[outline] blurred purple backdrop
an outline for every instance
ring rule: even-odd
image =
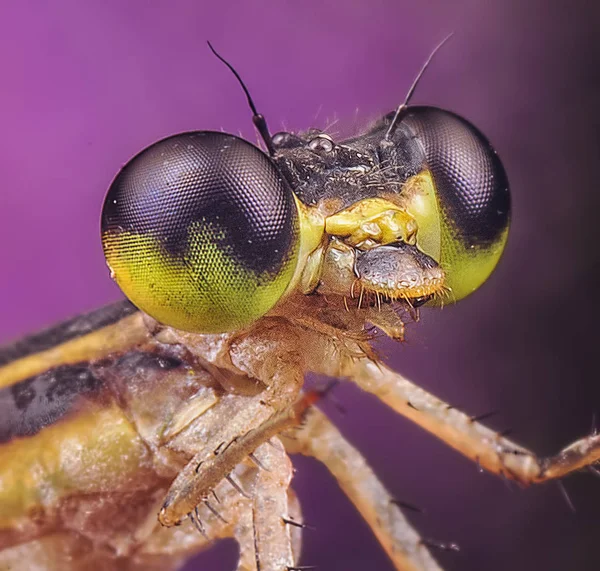
[[[500,268],[482,291],[454,309],[424,311],[421,323],[411,326],[405,346],[384,345],[392,364],[425,387],[471,414],[500,411],[489,423],[499,429],[513,427],[515,440],[547,454],[589,431],[594,414],[600,414],[600,391],[596,366],[600,310],[598,195],[600,68],[595,36],[600,14],[585,10],[583,2],[508,1],[451,3],[446,1],[206,2],[179,0],[169,2],[59,0],[4,2],[0,8],[0,171],[2,175],[0,194],[0,342],[121,297],[106,272],[98,235],[98,220],[104,193],[116,171],[129,157],[156,139],[185,129],[223,129],[255,139],[244,97],[229,72],[207,51],[206,38],[237,66],[273,129],[323,126],[336,115],[344,128],[360,127],[396,106],[433,46],[452,29],[456,33],[424,77],[413,101],[444,106],[468,117],[490,137],[503,159],[512,184],[514,211],[512,237]],[[363,452],[395,497],[425,508],[427,514],[408,514],[425,537],[459,542],[462,552],[436,554],[448,570],[564,569],[589,570],[600,568],[600,482],[589,475],[577,475],[564,482],[578,511],[571,513],[555,484],[521,491],[486,473],[354,388],[346,385],[337,392],[349,414],[331,413],[343,431]],[[317,525],[317,533],[306,533],[303,564],[328,569],[388,571],[392,568],[370,533],[325,470],[314,462],[298,459],[295,486],[302,498],[306,520]],[[203,569],[230,571],[234,566],[235,548],[224,543],[198,559]]]

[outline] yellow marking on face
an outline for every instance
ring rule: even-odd
[[[351,245],[358,246],[369,240],[379,245],[389,244],[400,240],[410,244],[414,243],[414,237],[417,230],[417,224],[411,215],[390,201],[380,198],[366,198],[339,212],[326,218],[325,229],[327,234],[346,238],[345,241]]]
[[[322,213],[316,208],[308,206],[303,203],[294,195],[300,222],[300,246],[296,270],[286,291],[286,295],[298,287],[304,289],[303,284],[312,282],[315,272],[315,266],[319,266],[319,256],[314,254],[323,243],[325,232],[325,219]]]
[[[143,317],[139,312],[122,319],[116,323],[109,325],[91,333],[66,342],[46,350],[15,360],[0,368],[0,388],[10,386],[22,380],[41,373],[49,369],[62,365],[72,364],[100,359],[114,352],[123,352],[129,347],[140,343],[147,339],[148,333],[143,321]]]
[[[304,266],[301,280],[299,287],[301,293],[307,295],[313,292],[318,287],[323,269],[323,265],[325,248],[321,246],[309,255]]]
[[[0,446],[0,530],[12,528],[28,518],[31,512],[41,509],[49,511],[69,496],[132,490],[143,487],[140,482],[150,482],[149,475],[152,470],[152,459],[149,451],[121,409],[114,404],[108,406],[87,402],[78,412],[46,428],[32,436],[15,439]]]

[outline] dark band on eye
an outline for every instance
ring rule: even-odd
[[[103,232],[123,230],[156,238],[169,254],[179,259],[189,251],[190,233],[203,234],[243,268],[259,275],[277,275],[293,253],[297,238],[297,214],[291,190],[269,158],[256,147],[234,136],[216,132],[190,132],[176,135],[158,142],[143,151],[128,163],[112,183],[105,206]]]
[[[439,198],[440,207],[444,209],[450,230],[454,233],[454,238],[462,241],[466,246],[484,247],[497,241],[507,227],[510,210],[510,197],[507,175],[495,151],[481,132],[462,118],[450,112],[435,108],[418,106],[409,109],[401,124],[402,128],[411,130],[424,147],[428,168],[432,172]]]

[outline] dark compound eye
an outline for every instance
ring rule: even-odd
[[[134,157],[115,178],[106,197],[102,214],[102,237],[105,255],[114,279],[133,303],[161,322],[180,329],[207,333],[229,331],[249,324],[268,311],[284,293],[294,274],[299,251],[299,220],[293,193],[268,156],[242,139],[219,132],[190,132],[176,135],[155,143]]]
[[[510,217],[510,195],[507,177],[499,157],[483,134],[466,120],[450,112],[435,107],[409,107],[397,130],[397,135],[402,138],[404,148],[410,148],[411,161],[419,163],[413,170],[419,173],[407,181],[407,192],[412,192],[409,202],[409,211],[416,217],[419,227],[417,238],[420,248],[441,264],[447,276],[446,285],[451,289],[455,299],[461,299],[479,287],[487,278],[497,264],[506,242]]]

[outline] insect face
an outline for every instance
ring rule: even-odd
[[[391,137],[385,137],[395,114],[389,114],[364,135],[335,144],[327,135],[312,131],[302,138],[281,132],[274,137],[279,150],[275,157],[281,170],[290,181],[300,200],[324,213],[326,234],[335,238],[324,255],[320,286],[323,291],[349,295],[357,282],[362,290],[393,299],[422,300],[450,289],[454,300],[462,299],[483,284],[496,265],[506,242],[509,223],[510,199],[507,178],[502,165],[491,145],[475,127],[455,114],[432,107],[407,107]]]
[[[238,78],[254,114],[253,120],[271,155],[234,136],[215,132],[188,132],[164,139],[138,154],[121,170],[108,191],[102,214],[102,236],[105,255],[114,278],[131,301],[160,322],[182,330],[209,334],[244,328],[265,314],[291,290],[353,296],[358,283],[361,299],[364,292],[376,294],[376,301],[402,299],[413,305],[439,299],[449,289],[454,300],[461,299],[483,284],[497,263],[506,242],[509,222],[510,200],[506,175],[497,155],[483,135],[463,118],[438,108],[401,106],[396,113],[387,115],[364,135],[337,143],[327,134],[314,129],[301,136],[288,133],[269,134],[266,121],[258,112],[238,73],[210,47]]]

